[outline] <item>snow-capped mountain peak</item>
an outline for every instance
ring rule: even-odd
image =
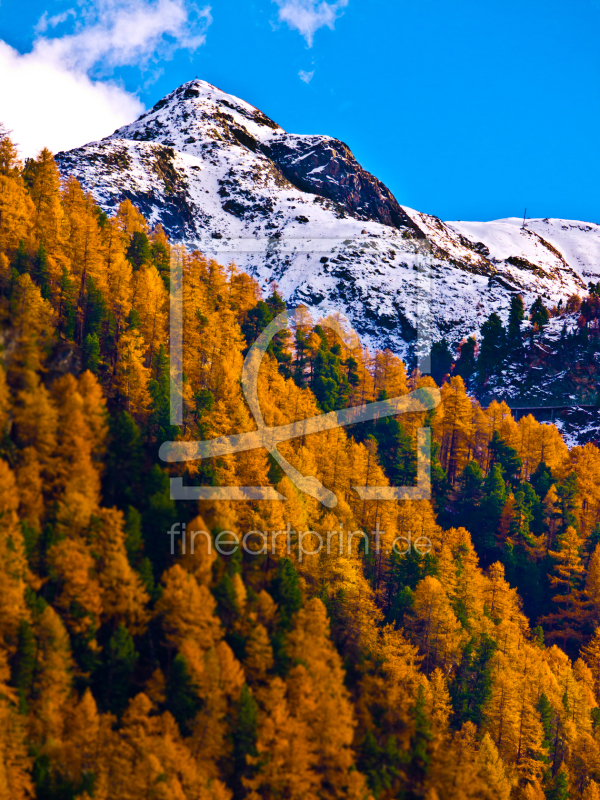
[[[100,141],[56,156],[62,175],[73,174],[108,212],[128,197],[154,225],[160,222],[172,238],[201,249],[226,262],[233,259],[266,289],[275,281],[289,304],[303,303],[321,313],[343,312],[369,345],[390,348],[406,357],[413,346],[418,328],[436,339],[446,336],[452,343],[477,330],[492,309],[506,316],[511,293],[522,292],[527,302],[540,294],[555,302],[579,291],[600,269],[600,228],[596,225],[556,220],[529,220],[525,229],[514,219],[485,223],[447,222],[400,205],[384,184],[361,167],[346,144],[327,135],[291,135],[256,107],[201,80],[193,80],[176,89],[134,122]]]

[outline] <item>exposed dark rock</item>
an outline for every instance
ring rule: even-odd
[[[45,382],[49,386],[57,379],[67,374],[73,375],[76,377],[81,373],[82,367],[82,356],[80,348],[74,343],[60,342],[56,347],[48,363],[45,378]]]
[[[413,230],[418,238],[424,238],[423,234],[403,210],[384,184],[360,166],[347,145],[337,140],[318,136],[289,136],[263,146],[262,150],[277,166],[289,181],[303,191],[310,192],[335,201],[360,218],[376,220],[384,224],[396,227],[407,227]]]
[[[231,127],[230,130],[238,142],[253,152],[257,152],[260,148],[260,146],[256,139],[250,135],[247,131],[240,128]]]

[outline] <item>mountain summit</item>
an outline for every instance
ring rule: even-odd
[[[200,249],[222,261],[233,260],[267,289],[275,284],[289,304],[302,303],[323,313],[342,312],[365,340],[374,346],[387,347],[406,357],[413,351],[418,328],[434,340],[446,337],[452,344],[478,329],[492,309],[506,317],[511,294],[521,292],[529,305],[538,294],[555,302],[579,291],[600,273],[600,225],[558,220],[530,220],[524,229],[516,218],[487,223],[448,223],[400,205],[384,184],[361,167],[346,144],[329,136],[290,134],[255,107],[199,79],[177,88],[134,122],[102,140],[56,156],[62,175],[74,175],[106,211],[112,210],[128,197],[153,224],[161,223],[171,238]]]

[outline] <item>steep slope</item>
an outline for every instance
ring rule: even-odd
[[[448,226],[475,246],[478,242],[484,245],[486,257],[495,265],[506,264],[507,274],[512,274],[517,281],[524,271],[536,276],[549,275],[557,279],[566,271],[570,271],[586,283],[600,274],[600,225],[560,219],[527,219],[524,227],[521,219],[509,218],[488,222],[448,222]]]
[[[447,223],[400,205],[386,187],[357,163],[347,145],[331,137],[290,135],[259,110],[205,82],[196,79],[174,91],[136,121],[103,140],[56,156],[62,175],[75,175],[107,212],[127,197],[154,223],[161,223],[170,235],[225,261],[232,260],[259,280],[265,291],[275,283],[289,304],[303,303],[321,313],[342,312],[368,344],[391,348],[405,357],[428,350],[428,341],[446,336],[452,344],[478,329],[492,309],[506,317],[511,291],[522,291],[527,303],[540,293],[555,301],[583,289],[582,276],[594,273],[594,245],[587,246],[565,233],[556,246],[531,227],[526,235],[508,221],[518,245],[505,255],[492,245],[494,237],[468,223]],[[577,237],[599,238],[596,225],[586,232],[576,231]],[[531,238],[535,254],[519,242]]]

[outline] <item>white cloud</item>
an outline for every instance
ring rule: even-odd
[[[178,47],[193,51],[204,43],[206,30],[211,21],[210,8],[199,8],[185,0],[94,0],[83,5],[76,18],[73,32],[58,38],[38,37],[30,53],[21,54],[0,39],[0,119],[9,128],[23,155],[33,155],[44,145],[55,151],[74,147],[109,134],[116,128],[131,121],[142,112],[144,107],[137,97],[107,78],[116,67],[127,65],[148,67],[152,60],[170,58]],[[70,14],[48,19],[43,17],[40,30],[45,30],[67,20]]]
[[[143,65],[159,52],[163,58],[170,57],[176,48],[196,49],[205,42],[206,26],[211,23],[210,8],[199,9],[184,0],[111,0],[96,0],[82,11],[82,18],[73,34],[53,39],[39,39],[34,46],[49,60],[59,60],[61,64],[77,71],[87,71],[97,64],[110,68],[127,64]]]
[[[303,71],[305,70],[300,70],[298,74],[301,80],[304,82],[308,84],[312,79],[314,75],[314,70],[309,72]]]
[[[279,7],[278,17],[280,21],[287,23],[288,27],[298,30],[305,38],[309,47],[312,46],[314,34],[320,28],[325,26],[332,29],[340,11],[348,5],[349,0],[338,0],[332,2],[313,0],[273,0]]]
[[[66,21],[71,17],[76,17],[75,9],[70,9],[49,18],[46,10],[34,28],[35,33],[40,34],[44,33],[49,29],[57,26]]]
[[[73,72],[56,63],[48,62],[36,51],[23,55],[0,40],[0,119],[13,131],[11,135],[23,156],[33,156],[45,145],[54,152],[78,146],[111,133],[117,128],[135,119],[144,109],[143,104],[134,96],[111,82],[93,81],[84,73]]]

